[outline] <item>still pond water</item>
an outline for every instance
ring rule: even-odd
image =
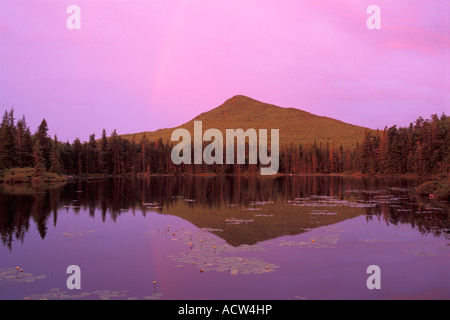
[[[450,230],[449,205],[418,197],[413,191],[419,180],[320,176],[246,177],[152,177],[144,179],[115,179],[96,181],[79,181],[62,185],[49,185],[33,188],[26,185],[0,185],[0,299],[287,299],[450,299]],[[75,264],[81,269],[81,290],[68,290],[66,268]],[[369,265],[378,265],[381,271],[381,289],[368,290],[366,283],[369,276],[366,271]]]

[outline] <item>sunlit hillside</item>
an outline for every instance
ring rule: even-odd
[[[285,108],[261,102],[242,95],[238,95],[229,99],[219,106],[207,112],[202,113],[195,118],[176,128],[168,128],[145,133],[145,137],[150,141],[155,141],[162,138],[164,142],[171,139],[172,132],[177,128],[186,128],[193,134],[194,121],[202,121],[204,131],[210,128],[220,129],[225,135],[225,130],[241,128],[245,130],[249,128],[260,129],[279,129],[280,145],[299,144],[307,145],[314,142],[326,144],[328,142],[337,146],[354,147],[357,143],[362,141],[365,132],[370,129],[349,124],[330,118],[316,115],[294,108]],[[123,134],[122,137],[130,140],[134,138],[136,142],[141,140],[144,133]]]

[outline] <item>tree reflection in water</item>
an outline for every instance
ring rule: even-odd
[[[201,228],[209,229],[232,245],[250,244],[284,235],[298,234],[319,226],[333,224],[365,213],[367,220],[384,220],[387,225],[407,224],[424,234],[449,237],[449,205],[417,197],[413,188],[419,184],[419,180],[334,176],[283,176],[271,177],[249,176],[157,176],[147,178],[115,178],[94,181],[80,180],[76,182],[35,187],[24,184],[0,185],[0,232],[3,244],[12,250],[13,241],[23,241],[33,221],[41,237],[45,238],[49,222],[57,225],[58,213],[71,210],[76,214],[87,210],[92,218],[100,212],[103,222],[108,217],[116,222],[125,211],[140,212],[145,216],[150,211],[178,216]]]

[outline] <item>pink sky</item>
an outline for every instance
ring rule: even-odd
[[[0,107],[2,113],[14,106],[17,119],[24,114],[33,133],[44,116],[48,122],[51,134],[57,133],[60,140],[87,139],[91,132],[99,137],[103,128],[109,133],[115,128],[120,133],[131,133],[175,126],[217,106],[233,95],[242,94],[258,100],[286,107],[293,107],[375,129],[396,124],[404,126],[421,116],[428,118],[432,113],[450,114],[450,8],[448,0],[326,0],[267,1],[261,0],[167,0],[1,0],[0,5],[0,86]],[[66,27],[67,7],[76,3],[81,9],[81,30],[70,30]],[[376,3],[381,9],[381,30],[370,30],[366,27],[367,7]]]

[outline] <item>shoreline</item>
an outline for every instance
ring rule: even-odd
[[[146,179],[153,177],[224,177],[228,176],[232,177],[263,178],[267,178],[274,179],[280,177],[341,177],[385,179],[406,179],[419,180],[420,184],[415,188],[416,194],[443,201],[450,201],[450,179],[443,175],[439,175],[419,176],[411,174],[381,174],[343,173],[323,173],[297,174],[279,173],[269,176],[262,176],[256,173],[239,173],[226,174],[204,173],[180,173],[164,174],[156,173],[152,174],[146,173],[129,173],[116,175],[104,174],[65,175],[61,174],[46,172],[36,175],[34,168],[29,167],[27,168],[14,168],[6,170],[0,173],[0,184],[13,185],[20,184],[24,185],[27,184],[35,187],[43,185],[51,185],[57,183],[67,183],[79,181],[101,181],[105,179],[121,179],[125,178]]]
[[[229,173],[225,174],[209,173],[156,173],[146,174],[141,173],[109,174],[93,174],[71,175],[46,172],[39,176],[34,175],[34,169],[30,168],[13,168],[7,170],[0,178],[0,183],[6,183],[10,184],[21,183],[29,183],[34,184],[60,182],[67,182],[81,180],[99,180],[111,178],[128,178],[132,177],[139,178],[162,177],[181,177],[185,176],[208,177],[231,176],[269,178],[273,178],[287,176],[318,176],[368,178],[394,178],[417,179],[422,179],[425,181],[442,180],[444,175],[432,175],[422,176],[411,174],[377,174],[347,173],[278,173],[274,175],[264,176],[257,173]]]

